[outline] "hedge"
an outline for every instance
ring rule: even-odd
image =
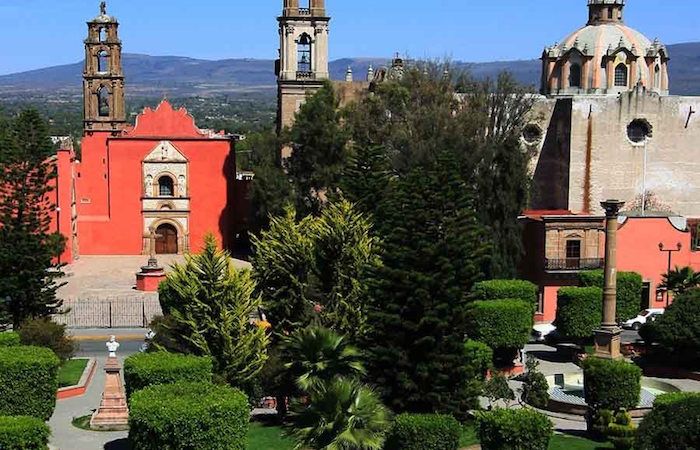
[[[186,449],[219,449],[242,450],[246,449],[249,417],[250,412],[247,398],[241,391],[226,386],[207,383],[178,382],[170,384],[154,385],[134,393],[130,401],[129,436],[130,443],[135,450]]]
[[[656,398],[652,411],[646,415],[639,426],[634,447],[639,450],[674,449],[700,449],[700,393],[672,393],[662,395]]]
[[[643,286],[643,279],[640,274],[633,272],[618,272],[617,277],[617,320],[620,322],[628,320],[637,316],[641,309],[641,298]],[[594,270],[592,271],[584,271],[579,274],[579,282],[582,287],[597,287],[602,289],[604,286],[604,270]]]
[[[397,416],[387,438],[385,445],[385,450],[458,450],[462,429],[458,421],[450,415],[430,414],[408,414],[404,413]]]
[[[164,352],[155,352],[153,353],[138,353],[128,357],[124,363],[124,375],[127,395],[129,399],[134,392],[152,385],[172,383],[180,381],[201,382],[212,382],[213,363],[211,357],[201,357]]]
[[[18,333],[14,332],[0,332],[0,347],[5,347],[20,346],[20,337]]]
[[[584,393],[586,402],[590,408],[596,411],[604,410],[617,411],[621,409],[629,410],[638,406],[640,400],[641,382],[642,371],[638,366],[624,361],[611,360],[593,357],[587,357],[582,364],[584,375]]]
[[[0,416],[0,449],[5,450],[44,450],[47,448],[50,435],[50,428],[44,421],[36,417],[22,416]]]
[[[493,354],[492,349],[484,343],[472,340],[468,340],[464,345],[465,363],[468,373],[468,377],[471,379],[477,379],[484,380],[488,372],[492,368]]]
[[[58,386],[58,370],[60,362],[58,358],[50,349],[38,347],[19,346],[13,347],[0,348],[0,415],[15,416],[31,416],[46,420],[50,418],[54,411]]]
[[[538,287],[534,284],[528,281],[522,280],[509,280],[499,279],[480,282],[475,284],[471,291],[470,297],[474,300],[488,300],[511,299],[517,299],[526,301],[536,306],[538,303]]]
[[[553,433],[553,424],[545,415],[530,409],[497,409],[491,412],[483,412],[477,413],[476,420],[477,433],[483,450],[547,450]]]
[[[492,301],[476,301],[469,305],[467,316],[468,322],[467,334],[473,339],[487,344],[494,349],[509,349],[521,348],[528,343],[533,324],[533,310],[530,304],[522,300],[503,299]]]
[[[569,338],[579,340],[588,338],[593,336],[595,330],[600,327],[602,320],[602,289],[595,287],[588,287],[584,288],[576,287],[563,287],[559,289],[557,297],[557,309],[555,323],[558,333]]]

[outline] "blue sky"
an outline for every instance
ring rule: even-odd
[[[586,0],[325,0],[332,19],[331,59],[353,56],[389,56],[398,51],[411,57],[451,58],[466,61],[482,61],[537,58],[544,46],[560,39],[587,21]],[[112,0],[107,3],[110,14],[116,15],[121,23],[121,36],[126,52],[159,55],[174,55],[213,59],[249,57],[274,59],[277,53],[278,37],[275,18],[281,10],[282,0]],[[0,74],[80,61],[83,53],[82,41],[86,34],[85,21],[97,15],[99,0],[0,0]],[[700,40],[700,29],[696,26],[700,11],[700,2],[693,0],[628,0],[626,22],[651,38],[659,37],[667,44]]]

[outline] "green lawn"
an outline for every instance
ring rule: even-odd
[[[86,367],[89,360],[87,359],[72,359],[65,362],[59,369],[58,376],[59,388],[76,385],[80,380],[82,374]]]
[[[259,423],[251,422],[248,437],[248,450],[292,450],[294,447],[294,441],[284,436],[281,428],[274,426],[266,426]],[[583,438],[558,434],[554,434],[548,450],[602,450],[613,449],[612,445],[593,441]],[[460,441],[460,448],[465,448],[479,443],[473,425],[465,425]]]
[[[284,436],[281,427],[269,426],[254,422],[251,422],[248,437],[248,450],[292,450],[294,447],[294,441]]]

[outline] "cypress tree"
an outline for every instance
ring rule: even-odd
[[[390,160],[384,147],[375,145],[358,146],[344,170],[342,176],[340,186],[344,198],[355,204],[356,208],[365,213],[374,214],[376,209],[381,202],[391,180],[392,174]]]
[[[370,381],[380,389],[386,402],[397,412],[445,412],[464,418],[468,409],[476,406],[475,392],[469,389],[469,373],[464,352],[467,294],[474,282],[482,278],[490,247],[486,229],[479,224],[472,199],[471,188],[461,179],[459,164],[449,152],[444,152],[431,164],[413,169],[392,185],[377,215],[379,231],[383,238],[383,265],[376,270],[370,284],[371,302],[368,321],[369,334],[366,344]]]
[[[35,110],[28,110],[21,113],[16,119],[0,122],[0,197],[0,280],[0,298],[4,300],[1,306],[8,321],[17,329],[25,319],[43,317],[57,313],[63,303],[56,299],[56,292],[60,285],[57,281],[63,274],[55,260],[64,248],[64,240],[60,235],[50,232],[51,214],[56,206],[53,199],[53,183],[57,176],[55,162],[52,158],[55,152],[54,146],[49,138],[47,125]]]

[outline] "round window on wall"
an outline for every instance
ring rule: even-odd
[[[651,137],[652,133],[652,128],[648,121],[644,119],[635,119],[628,125],[627,130],[627,135],[630,141],[636,144],[640,144],[644,142]]]
[[[542,130],[538,125],[534,124],[527,124],[523,130],[522,135],[523,140],[528,144],[538,144],[542,139],[543,134]]]

